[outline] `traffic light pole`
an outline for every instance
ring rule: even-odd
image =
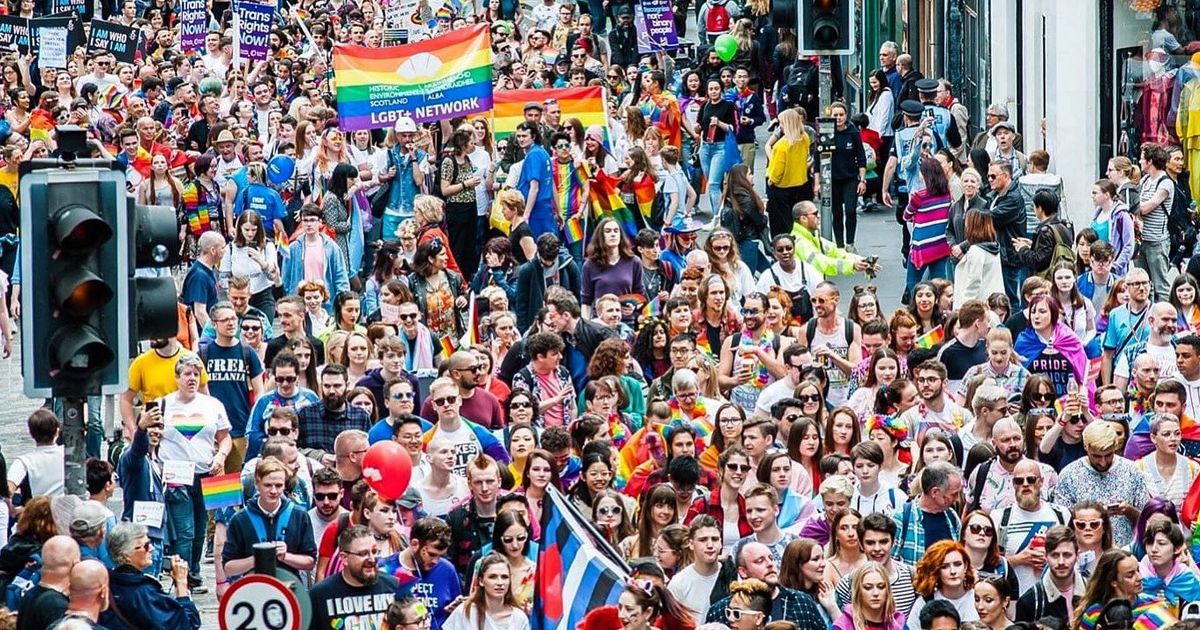
[[[86,454],[85,439],[86,397],[77,397],[71,396],[61,398],[63,410],[62,427],[62,435],[65,451],[65,493],[86,499],[88,495],[86,488],[85,473],[85,460]]]
[[[832,180],[831,167],[833,144],[832,139],[835,131],[832,119],[821,115],[817,122],[821,142],[820,187],[819,193],[820,203],[820,231],[823,238],[833,240],[832,209]],[[827,55],[819,55],[819,108],[824,113],[832,102],[831,56]]]

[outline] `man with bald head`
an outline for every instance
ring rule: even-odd
[[[453,380],[458,385],[460,405],[459,415],[490,430],[503,428],[503,412],[497,398],[487,390],[478,388],[475,376],[480,370],[486,369],[486,365],[472,352],[461,349],[450,356],[445,376]],[[427,397],[422,406],[420,416],[431,422],[437,422],[438,416],[432,401],[432,397]]]
[[[1177,372],[1177,368],[1174,337],[1177,327],[1177,310],[1170,302],[1157,302],[1152,305],[1147,316],[1148,335],[1146,339],[1129,343],[1125,352],[1114,359],[1114,384],[1123,389],[1128,385],[1134,360],[1143,355],[1152,357],[1159,368],[1159,379],[1165,380],[1173,378]]]
[[[818,628],[827,626],[822,617],[816,601],[806,593],[788,588],[780,585],[778,566],[769,547],[759,541],[743,544],[736,555],[738,579],[755,579],[763,581],[771,588],[772,609],[766,621],[790,621],[800,628]],[[726,620],[732,597],[726,596],[713,604],[708,610],[706,621],[710,623],[721,623]]]
[[[1042,489],[1045,478],[1039,464],[1033,460],[1023,459],[1013,469],[1013,483],[1015,488],[1016,504],[1003,509],[992,518],[999,526],[997,540],[1008,560],[1010,567],[1014,567],[1021,593],[1033,587],[1046,564],[1045,533],[1051,526],[1067,524],[1070,514],[1067,509],[1043,500]],[[975,533],[968,530],[967,536]]]
[[[41,579],[39,583],[31,587],[22,600],[17,619],[16,630],[38,630],[48,627],[53,621],[62,618],[68,606],[69,579],[72,568],[81,561],[81,552],[79,546],[71,536],[57,535],[44,542],[41,553],[42,557]]]
[[[968,481],[967,487],[971,494],[969,505],[970,510],[979,509],[992,513],[1015,503],[1014,480],[1016,467],[1022,463],[1035,461],[1026,457],[1022,428],[1011,417],[996,420],[991,429],[991,442],[996,454],[994,458],[976,467]],[[1041,472],[1042,481],[1040,487],[1043,498],[1049,497],[1057,483],[1057,474],[1049,464],[1036,464]]]
[[[101,562],[94,560],[87,560],[76,563],[70,571],[68,588],[69,602],[64,614],[56,623],[48,628],[55,629],[70,620],[76,620],[86,623],[89,628],[104,628],[98,624],[99,614],[108,609],[110,596],[107,570]]]

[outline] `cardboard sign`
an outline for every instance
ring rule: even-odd
[[[182,460],[167,460],[163,462],[163,483],[189,486],[193,485],[195,476],[195,466],[194,462]]]
[[[141,525],[148,528],[161,528],[165,512],[165,503],[154,501],[135,501],[132,516],[132,521],[134,524]]]
[[[76,15],[59,15],[48,17],[30,19],[30,36],[31,46],[38,49],[37,62],[40,67],[63,69],[67,68],[67,61],[76,49],[85,44],[82,24]]]
[[[118,61],[129,63],[134,63],[141,36],[140,30],[135,27],[129,27],[107,21],[94,20],[91,24],[89,43],[89,48],[108,51],[113,54]]]

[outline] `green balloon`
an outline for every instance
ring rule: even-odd
[[[718,37],[714,44],[714,49],[721,60],[725,62],[731,61],[736,54],[738,48],[737,41],[731,34],[723,34]]]

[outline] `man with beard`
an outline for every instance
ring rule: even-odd
[[[175,337],[151,340],[150,349],[134,359],[129,367],[129,389],[120,397],[120,410],[126,439],[131,441],[136,427],[136,418],[134,412],[134,402],[139,396],[144,403],[156,401],[177,389],[174,367],[181,357],[195,354],[181,346]],[[203,391],[207,392],[207,375],[202,373],[200,385]]]
[[[895,561],[892,556],[892,548],[895,541],[895,525],[891,518],[881,513],[876,512],[864,515],[857,529],[864,554],[869,562],[878,562],[887,573],[897,611],[907,616],[916,600],[916,595],[913,585],[913,568],[905,563]],[[843,607],[850,602],[852,595],[852,584],[857,570],[844,576],[838,581],[835,592],[838,606]]]
[[[1075,609],[1075,598],[1084,593],[1086,586],[1083,578],[1077,569],[1078,545],[1074,530],[1069,527],[1057,526],[1050,527],[1045,536],[1046,563],[1049,568],[1032,588],[1022,594],[1016,604],[1016,622],[1034,622],[1044,617],[1055,617],[1059,619],[1070,619]]]
[[[1166,380],[1155,384],[1150,397],[1153,413],[1144,414],[1135,424],[1131,422],[1130,433],[1124,451],[1125,457],[1131,461],[1135,461],[1154,451],[1154,445],[1151,439],[1151,425],[1155,417],[1160,414],[1169,414],[1178,419],[1184,418],[1184,407],[1187,391],[1181,383],[1171,380]],[[1179,451],[1186,456],[1196,456],[1195,450],[1197,445],[1195,440],[1188,439],[1181,442]]]
[[[1041,485],[1043,498],[1049,497],[1057,484],[1057,474],[1050,465],[1036,462],[1025,457],[1023,432],[1019,425],[1010,418],[1003,418],[996,421],[991,431],[991,441],[996,453],[995,457],[975,468],[967,485],[971,492],[970,510],[981,509],[990,513],[1012,505],[1021,489],[1014,487],[1016,466],[1024,462],[1035,462],[1041,471]]]
[[[994,521],[998,527],[994,534],[1017,578],[1019,585],[1018,593],[1023,593],[1034,585],[1046,564],[1045,532],[1054,525],[1065,525],[1071,516],[1068,510],[1044,500],[1042,496],[1043,472],[1037,462],[1030,460],[1021,460],[1013,469],[1012,479],[1017,504],[1002,508]],[[979,530],[978,523],[970,523],[967,536],[988,534]]]
[[[283,407],[295,409],[316,403],[319,399],[315,392],[298,385],[299,364],[295,356],[290,351],[276,356],[271,365],[272,381],[276,384],[276,388],[258,397],[250,414],[247,430],[248,443],[247,460],[257,457],[261,450],[263,441],[267,438],[267,424],[275,410]],[[293,441],[298,436],[292,435]]]
[[[329,468],[322,468],[312,475],[313,506],[308,512],[313,529],[315,539],[320,540],[327,526],[335,521],[348,511],[341,505],[342,493],[342,487],[341,480],[336,470]]]
[[[301,436],[296,443],[303,453],[327,466],[334,465],[334,442],[340,433],[347,430],[358,430],[365,433],[370,430],[371,421],[363,409],[347,404],[345,397],[348,383],[348,374],[346,368],[338,364],[330,364],[325,367],[320,378],[321,400],[298,410],[301,432]]]
[[[476,355],[468,350],[460,350],[449,357],[446,376],[454,381],[458,387],[460,405],[459,414],[464,418],[491,430],[501,429],[504,425],[503,412],[496,397],[486,390],[477,388],[476,373],[485,368]],[[420,416],[428,420],[435,421],[439,418],[431,398],[427,398],[422,406]]]
[[[265,359],[266,365],[273,365],[275,356],[287,348],[292,339],[306,338],[312,346],[313,350],[312,360],[318,365],[323,364],[324,352],[324,345],[319,339],[306,333],[304,329],[305,321],[305,307],[302,297],[294,295],[289,295],[277,300],[275,306],[276,316],[281,330],[281,334],[270,339],[267,344]]]
[[[950,434],[957,434],[963,427],[972,423],[974,419],[971,412],[957,404],[946,394],[947,372],[946,366],[940,361],[932,358],[912,368],[912,380],[917,386],[920,402],[902,414],[901,418],[909,426],[909,434],[917,437],[913,444],[915,458],[917,445],[923,443],[925,434],[932,429],[939,429]]]
[[[823,619],[816,601],[806,593],[779,585],[778,566],[770,549],[764,543],[752,542],[742,546],[736,557],[736,566],[739,579],[757,579],[766,583],[771,590],[772,608],[766,621],[790,621],[800,628],[822,628],[828,625]],[[732,596],[727,596],[709,606],[706,619],[707,623],[719,623],[727,619],[727,613],[731,604]]]
[[[425,517],[413,524],[408,547],[399,553],[397,560],[399,566],[396,570],[410,584],[410,594],[425,604],[432,619],[429,627],[433,630],[441,629],[461,594],[460,580],[452,563],[444,558],[451,544],[452,534],[450,526],[437,517]]]
[[[338,538],[338,544],[344,564],[341,572],[314,585],[310,592],[310,599],[314,602],[311,628],[334,628],[383,627],[385,614],[394,597],[398,582],[394,577],[378,570],[377,562],[378,544],[367,525],[353,525],[342,531]]]
[[[1111,382],[1115,366],[1131,344],[1144,340],[1149,336],[1150,328],[1148,313],[1151,285],[1148,273],[1143,269],[1135,267],[1130,269],[1125,278],[1125,287],[1128,294],[1128,303],[1117,307],[1110,312],[1108,325],[1102,340],[1103,354],[1102,381]]]
[[[1130,369],[1135,358],[1145,355],[1152,357],[1159,367],[1159,377],[1164,380],[1173,378],[1177,370],[1174,338],[1177,327],[1177,312],[1174,306],[1166,301],[1151,305],[1147,319],[1150,334],[1145,340],[1128,343],[1128,349],[1121,355],[1114,358],[1113,384],[1124,389],[1130,380]]]
[[[722,389],[731,388],[730,400],[743,409],[753,409],[764,387],[775,380],[784,378],[788,375],[779,359],[780,342],[779,337],[770,332],[766,324],[767,296],[758,292],[751,292],[744,297],[741,313],[744,322],[743,331],[727,336],[720,353],[719,375]]]
[[[1109,422],[1091,422],[1083,432],[1082,437],[1087,456],[1070,464],[1062,469],[1058,486],[1052,499],[1059,505],[1073,505],[1084,500],[1093,500],[1105,505],[1112,525],[1113,545],[1120,548],[1133,541],[1133,524],[1150,498],[1145,478],[1132,462],[1116,454],[1118,443],[1116,431]]]
[[[805,336],[807,344],[816,360],[827,372],[829,381],[827,402],[832,405],[842,405],[849,398],[849,375],[861,355],[861,330],[858,324],[839,314],[840,291],[834,283],[821,281],[811,294],[815,317],[805,325]]]

